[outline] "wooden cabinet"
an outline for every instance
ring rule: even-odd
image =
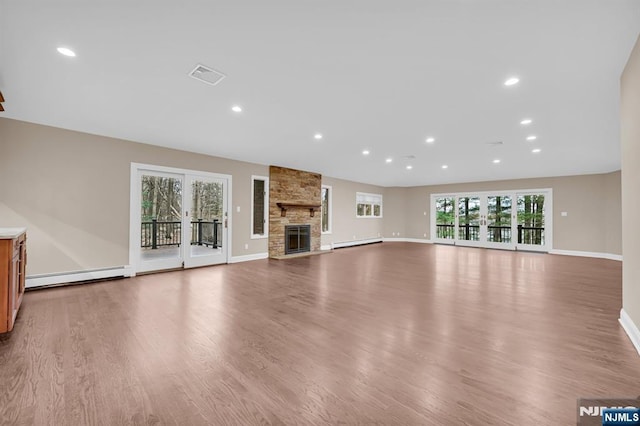
[[[26,248],[26,230],[23,228],[0,228],[0,333],[12,331],[19,308],[21,304],[25,288]]]

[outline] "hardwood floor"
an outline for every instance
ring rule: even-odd
[[[154,424],[207,425],[239,424],[297,424],[544,425],[576,424],[576,398],[602,396],[637,398],[640,393],[640,358],[617,321],[621,304],[621,263],[607,260],[405,243],[385,243],[339,250],[331,254],[280,261],[267,260],[142,276],[131,279],[27,292],[13,333],[0,337],[0,423],[33,425]]]

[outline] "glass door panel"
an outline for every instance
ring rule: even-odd
[[[551,251],[552,215],[547,216],[546,212],[552,211],[552,191],[544,190],[501,191],[449,194],[432,194],[431,199],[431,234],[433,242],[469,246],[514,250]]]
[[[448,197],[437,197],[435,200],[435,240],[442,242],[452,242],[455,238],[455,197]]]
[[[512,195],[489,195],[486,199],[487,212],[486,214],[487,220],[486,241],[490,247],[496,247],[505,248],[513,246],[512,225]]]
[[[534,250],[546,247],[545,222],[545,194],[517,194],[517,240],[518,248],[529,249]]]
[[[458,218],[457,243],[461,245],[477,245],[481,240],[481,235],[480,228],[481,222],[480,211],[481,205],[479,196],[470,196],[468,197],[458,197]]]
[[[141,206],[140,204],[140,271],[146,271],[175,268],[182,266],[182,202],[183,180],[181,176],[147,171],[141,171],[139,177]]]
[[[186,227],[189,231],[188,238],[184,245],[190,248],[185,255],[185,267],[209,265],[226,262],[226,239],[227,219],[226,196],[226,180],[222,179],[188,176],[190,195],[190,213],[185,216]]]

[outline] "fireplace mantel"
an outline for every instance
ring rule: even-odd
[[[321,208],[321,204],[312,204],[290,203],[277,203],[277,205],[281,210],[281,216],[286,218],[287,209],[294,208],[298,208],[309,209],[310,217],[314,217],[314,213]]]

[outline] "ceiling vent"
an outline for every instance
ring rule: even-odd
[[[499,146],[503,145],[503,141],[488,141],[490,142],[485,142],[485,144],[492,146]]]
[[[226,75],[211,68],[205,66],[199,63],[189,74],[189,76],[195,79],[214,86],[216,85],[226,77]]]

